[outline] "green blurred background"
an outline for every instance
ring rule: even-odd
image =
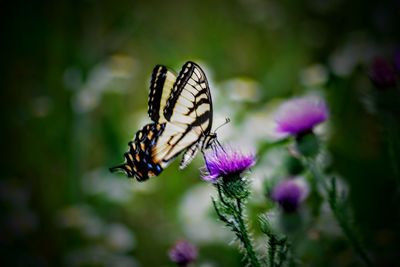
[[[199,247],[200,256],[197,266],[241,266],[240,256],[230,234],[216,219],[210,207],[211,186],[199,180],[199,169],[203,163],[200,157],[184,171],[178,171],[177,161],[157,177],[141,184],[121,176],[108,173],[108,168],[122,161],[128,142],[147,120],[147,96],[151,71],[156,64],[164,64],[177,71],[185,61],[192,60],[204,67],[210,81],[215,111],[215,126],[229,116],[233,122],[219,131],[220,139],[245,148],[256,149],[261,143],[276,140],[272,133],[273,111],[282,100],[292,96],[312,93],[326,97],[332,116],[320,133],[326,141],[326,171],[340,178],[361,237],[371,258],[380,266],[396,266],[399,243],[399,178],[395,168],[400,164],[389,155],[399,153],[398,92],[378,91],[368,79],[368,66],[376,55],[391,61],[399,44],[400,2],[325,0],[291,1],[263,0],[181,1],[68,1],[9,1],[1,6],[1,97],[2,147],[0,192],[1,218],[0,241],[2,266],[172,266],[166,253],[176,239],[189,239]],[[304,226],[296,238],[302,241],[295,247],[299,266],[359,266],[359,261],[339,230],[327,208],[323,205],[317,222],[311,226]],[[249,204],[253,213],[269,211],[275,209],[263,194],[263,181],[284,175],[282,168],[285,148],[269,151],[253,172],[254,196]],[[303,220],[307,220],[307,207],[303,207]],[[395,100],[393,105],[386,105],[388,99]],[[259,231],[254,221],[251,228]]]

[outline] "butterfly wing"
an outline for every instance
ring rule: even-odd
[[[109,169],[113,172],[118,171],[124,171],[128,177],[135,177],[139,181],[144,181],[153,176],[156,176],[161,173],[163,169],[167,166],[168,162],[158,161],[154,159],[153,152],[160,136],[162,135],[165,129],[165,124],[152,123],[146,125],[136,133],[134,140],[128,143],[129,147],[129,151],[124,154],[125,162],[121,165]]]
[[[190,62],[185,63],[177,78],[173,88],[166,103],[164,110],[164,116],[168,121],[184,128],[188,126],[195,127],[199,127],[202,133],[207,134],[210,132],[212,124],[212,101],[208,83],[204,72],[197,64]]]
[[[152,76],[150,84],[150,88],[148,102],[148,113],[152,121],[161,123],[167,121],[164,117],[163,111],[167,101],[173,88],[173,86],[176,80],[176,76],[173,72],[169,71],[166,67],[161,65],[157,65],[153,70]]]
[[[200,148],[202,145],[202,141],[200,141],[193,144],[193,145],[186,149],[182,157],[179,167],[181,170],[187,167],[191,162],[197,154],[200,149]]]
[[[183,151],[185,151],[180,167],[183,168],[187,166],[197,153],[205,137],[209,135],[212,124],[212,106],[211,97],[207,80],[205,74],[198,65],[192,62],[185,63],[177,77],[165,67],[160,65],[156,66],[153,71],[150,88],[148,111],[150,118],[155,122],[144,126],[141,130],[137,132],[133,141],[129,143],[130,149],[124,154],[125,158],[125,163],[110,169],[111,171],[122,170],[130,177],[135,176],[138,181],[143,181],[152,176],[156,176],[179,154]]]
[[[163,134],[159,138],[155,146],[154,146],[152,154],[156,162],[162,162],[167,163],[169,162],[183,151],[187,149],[197,143],[201,137],[201,132],[192,131],[187,128],[183,128],[172,123],[166,122]]]
[[[181,169],[187,166],[192,160],[198,151],[202,139],[210,133],[212,122],[212,103],[211,96],[207,80],[204,72],[198,65],[192,62],[187,62],[182,68],[177,78],[171,93],[166,103],[164,110],[164,116],[170,124],[176,127],[168,127],[173,131],[169,136],[165,135],[165,141],[169,146],[162,149],[162,153],[158,153],[162,157],[174,157],[184,150],[186,150],[180,165]]]

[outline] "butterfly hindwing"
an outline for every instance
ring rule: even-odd
[[[186,129],[171,123],[166,123],[165,127],[164,132],[160,137],[157,142],[156,146],[154,148],[153,155],[156,161],[168,162],[170,161],[183,151],[198,141],[202,133],[194,131],[189,131]]]
[[[129,147],[129,151],[124,154],[125,159],[125,163],[119,166],[115,167],[110,170],[114,171],[117,170],[121,170],[125,171],[128,177],[136,177],[138,181],[143,181],[148,179],[149,177],[156,176],[161,173],[161,172],[166,165],[165,163],[155,161],[152,153],[157,143],[158,138],[161,136],[165,128],[165,123],[161,124],[156,123],[152,123],[146,125],[140,130],[136,134],[134,140],[128,143]]]
[[[182,169],[186,168],[191,162],[197,154],[200,149],[201,145],[202,146],[201,142],[197,142],[193,144],[193,145],[186,149],[183,155],[180,163],[179,168]]]

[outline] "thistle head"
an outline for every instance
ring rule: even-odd
[[[288,134],[296,136],[305,133],[312,131],[314,127],[323,122],[328,118],[329,114],[327,106],[324,100],[320,98],[316,97],[304,97],[300,98],[295,98],[287,101],[280,106],[277,111],[275,115],[275,119],[277,126],[277,131],[280,133]]]
[[[202,176],[203,180],[214,183],[221,177],[224,179],[227,179],[235,177],[240,177],[240,175],[254,165],[256,161],[255,155],[252,153],[244,153],[239,150],[233,148],[228,146],[223,147],[219,145],[214,147],[210,152],[205,153],[205,160],[206,164],[205,169]]]
[[[277,202],[284,212],[290,213],[296,211],[307,196],[308,194],[308,188],[305,183],[298,179],[294,179],[290,178],[282,181],[275,186],[272,191],[271,195],[271,199]]]
[[[175,244],[169,251],[169,257],[171,261],[175,263],[179,266],[186,266],[191,263],[195,261],[197,258],[198,253],[196,247],[187,241],[183,240],[178,240]]]

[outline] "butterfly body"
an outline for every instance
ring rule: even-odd
[[[129,143],[129,151],[125,153],[125,163],[110,169],[111,171],[120,170],[124,171],[128,177],[134,177],[139,181],[144,181],[150,177],[159,175],[165,167],[169,165],[175,157],[184,151],[180,166],[181,170],[188,165],[199,151],[209,146],[216,137],[211,131],[212,123],[212,103],[208,83],[205,74],[197,64],[190,61],[184,64],[178,76],[171,72],[164,66],[158,65],[154,68],[150,85],[148,113],[153,123],[148,124],[136,133],[134,140]]]

